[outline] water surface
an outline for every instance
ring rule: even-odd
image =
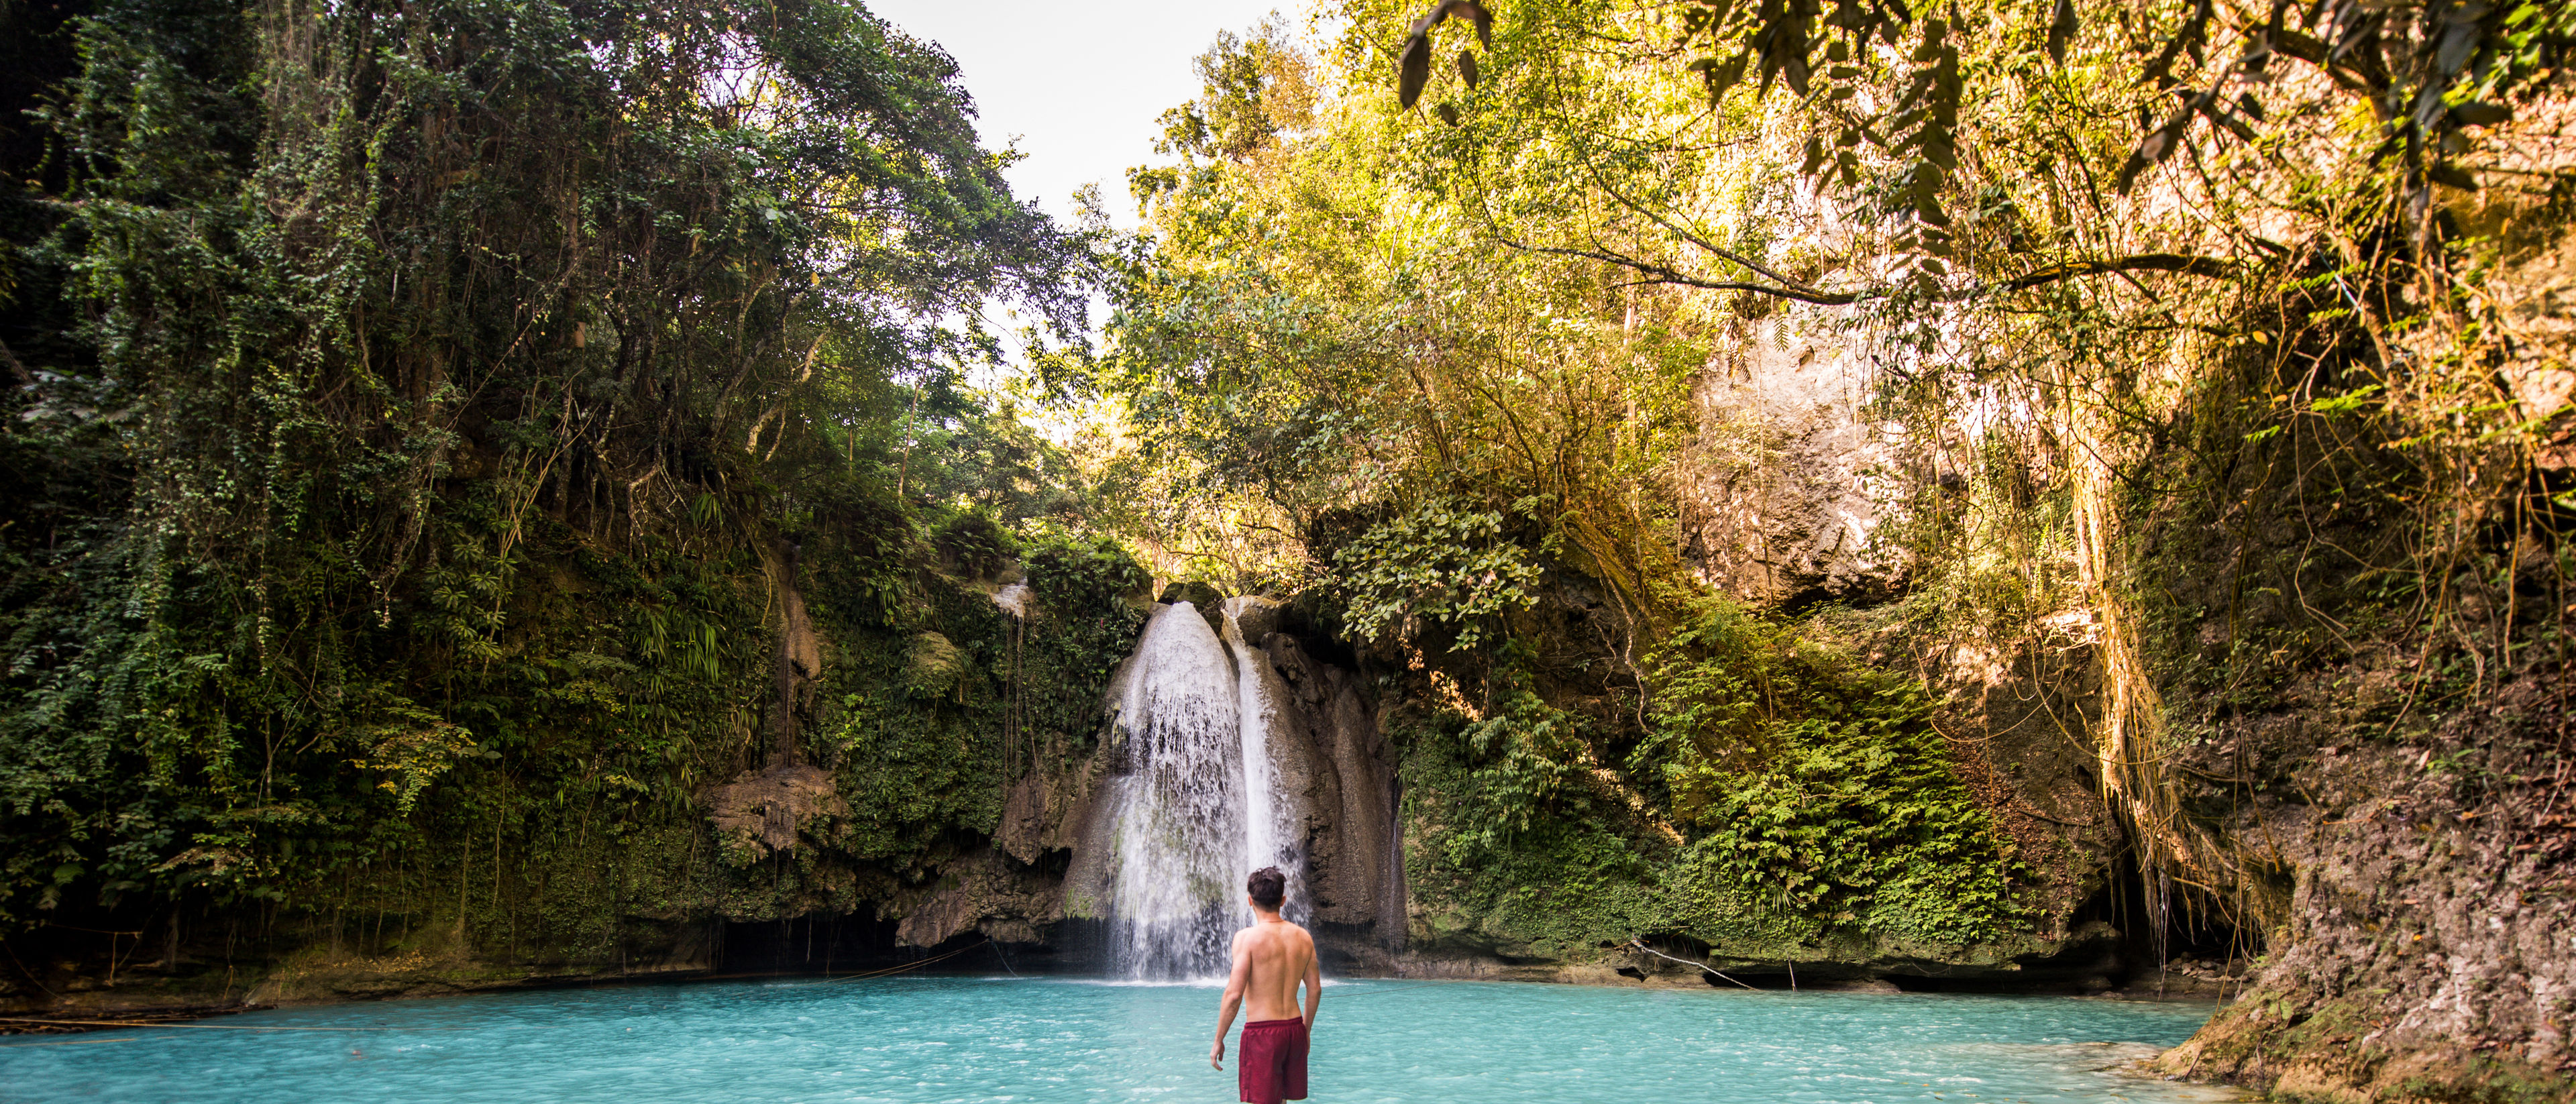
[[[0,1041],[0,1101],[237,1102],[605,1102],[614,1103],[1234,1101],[1234,1073],[1206,1067],[1217,996],[1213,988],[1062,980],[915,976],[841,982],[736,982],[551,991],[290,1009],[209,1020],[228,1029],[143,1029],[81,1037]],[[1329,986],[1314,1045],[1312,1085],[1316,1101],[1788,1104],[2227,1100],[2213,1091],[2117,1076],[2104,1068],[2184,1040],[2212,1011],[2207,1003],[2151,1004],[2041,997],[1827,994],[1362,980]]]

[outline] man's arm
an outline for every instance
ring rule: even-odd
[[[1225,1036],[1238,1012],[1248,986],[1251,958],[1241,933],[1238,933],[1233,943],[1231,972],[1223,996],[1215,1037],[1210,1054],[1211,1067],[1220,1070],[1225,1048]]]
[[[1303,981],[1305,988],[1305,1006],[1304,1013],[1305,1027],[1311,1030],[1320,1007],[1321,987],[1319,959],[1310,941],[1305,951],[1307,959]]]

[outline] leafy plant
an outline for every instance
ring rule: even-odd
[[[1349,629],[1360,636],[1409,635],[1404,626],[1418,618],[1455,632],[1455,647],[1474,649],[1503,615],[1527,606],[1540,573],[1530,553],[1506,536],[1503,512],[1476,509],[1472,503],[1441,497],[1370,528],[1334,553],[1338,587],[1345,598]]]
[[[990,600],[937,579],[934,523],[974,568],[1015,553],[1014,527],[1080,513],[1080,485],[1063,456],[959,379],[1000,350],[975,308],[1004,301],[1056,338],[1073,328],[1090,243],[1011,197],[946,56],[849,3],[266,5],[193,1],[102,6],[13,52],[59,80],[5,154],[7,342],[0,496],[0,923],[23,924],[80,911],[359,901],[461,937],[563,955],[609,952],[628,909],[773,911],[812,886],[782,876],[735,887],[705,848],[701,794],[774,750],[760,730],[825,732],[830,708],[776,692],[788,589],[810,594],[818,630],[804,678],[899,660],[920,632],[956,641],[959,676],[919,723],[957,751],[925,823],[946,832],[994,807],[999,749],[965,735],[1000,710],[971,685],[1006,645]],[[1057,671],[1051,635],[1036,632],[1048,722],[1106,674],[1091,655]],[[1096,650],[1111,630],[1085,622],[1080,647]],[[857,893],[847,852],[834,885]]]

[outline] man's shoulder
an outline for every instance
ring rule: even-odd
[[[1311,933],[1301,925],[1291,922],[1282,922],[1274,926],[1264,923],[1259,923],[1239,929],[1232,938],[1239,943],[1247,939],[1285,939],[1304,942],[1311,945],[1313,941]]]

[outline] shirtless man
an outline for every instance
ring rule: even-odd
[[[1256,915],[1256,923],[1234,935],[1231,973],[1224,995],[1210,1059],[1212,1068],[1222,1069],[1226,1034],[1241,1006],[1246,1014],[1239,1057],[1240,1100],[1249,1104],[1273,1104],[1306,1098],[1308,1034],[1320,1005],[1320,972],[1311,936],[1305,929],[1282,918],[1279,911],[1284,900],[1286,877],[1273,866],[1254,872],[1247,880],[1248,902]],[[1296,992],[1301,981],[1305,987],[1304,1011],[1299,1013]]]

